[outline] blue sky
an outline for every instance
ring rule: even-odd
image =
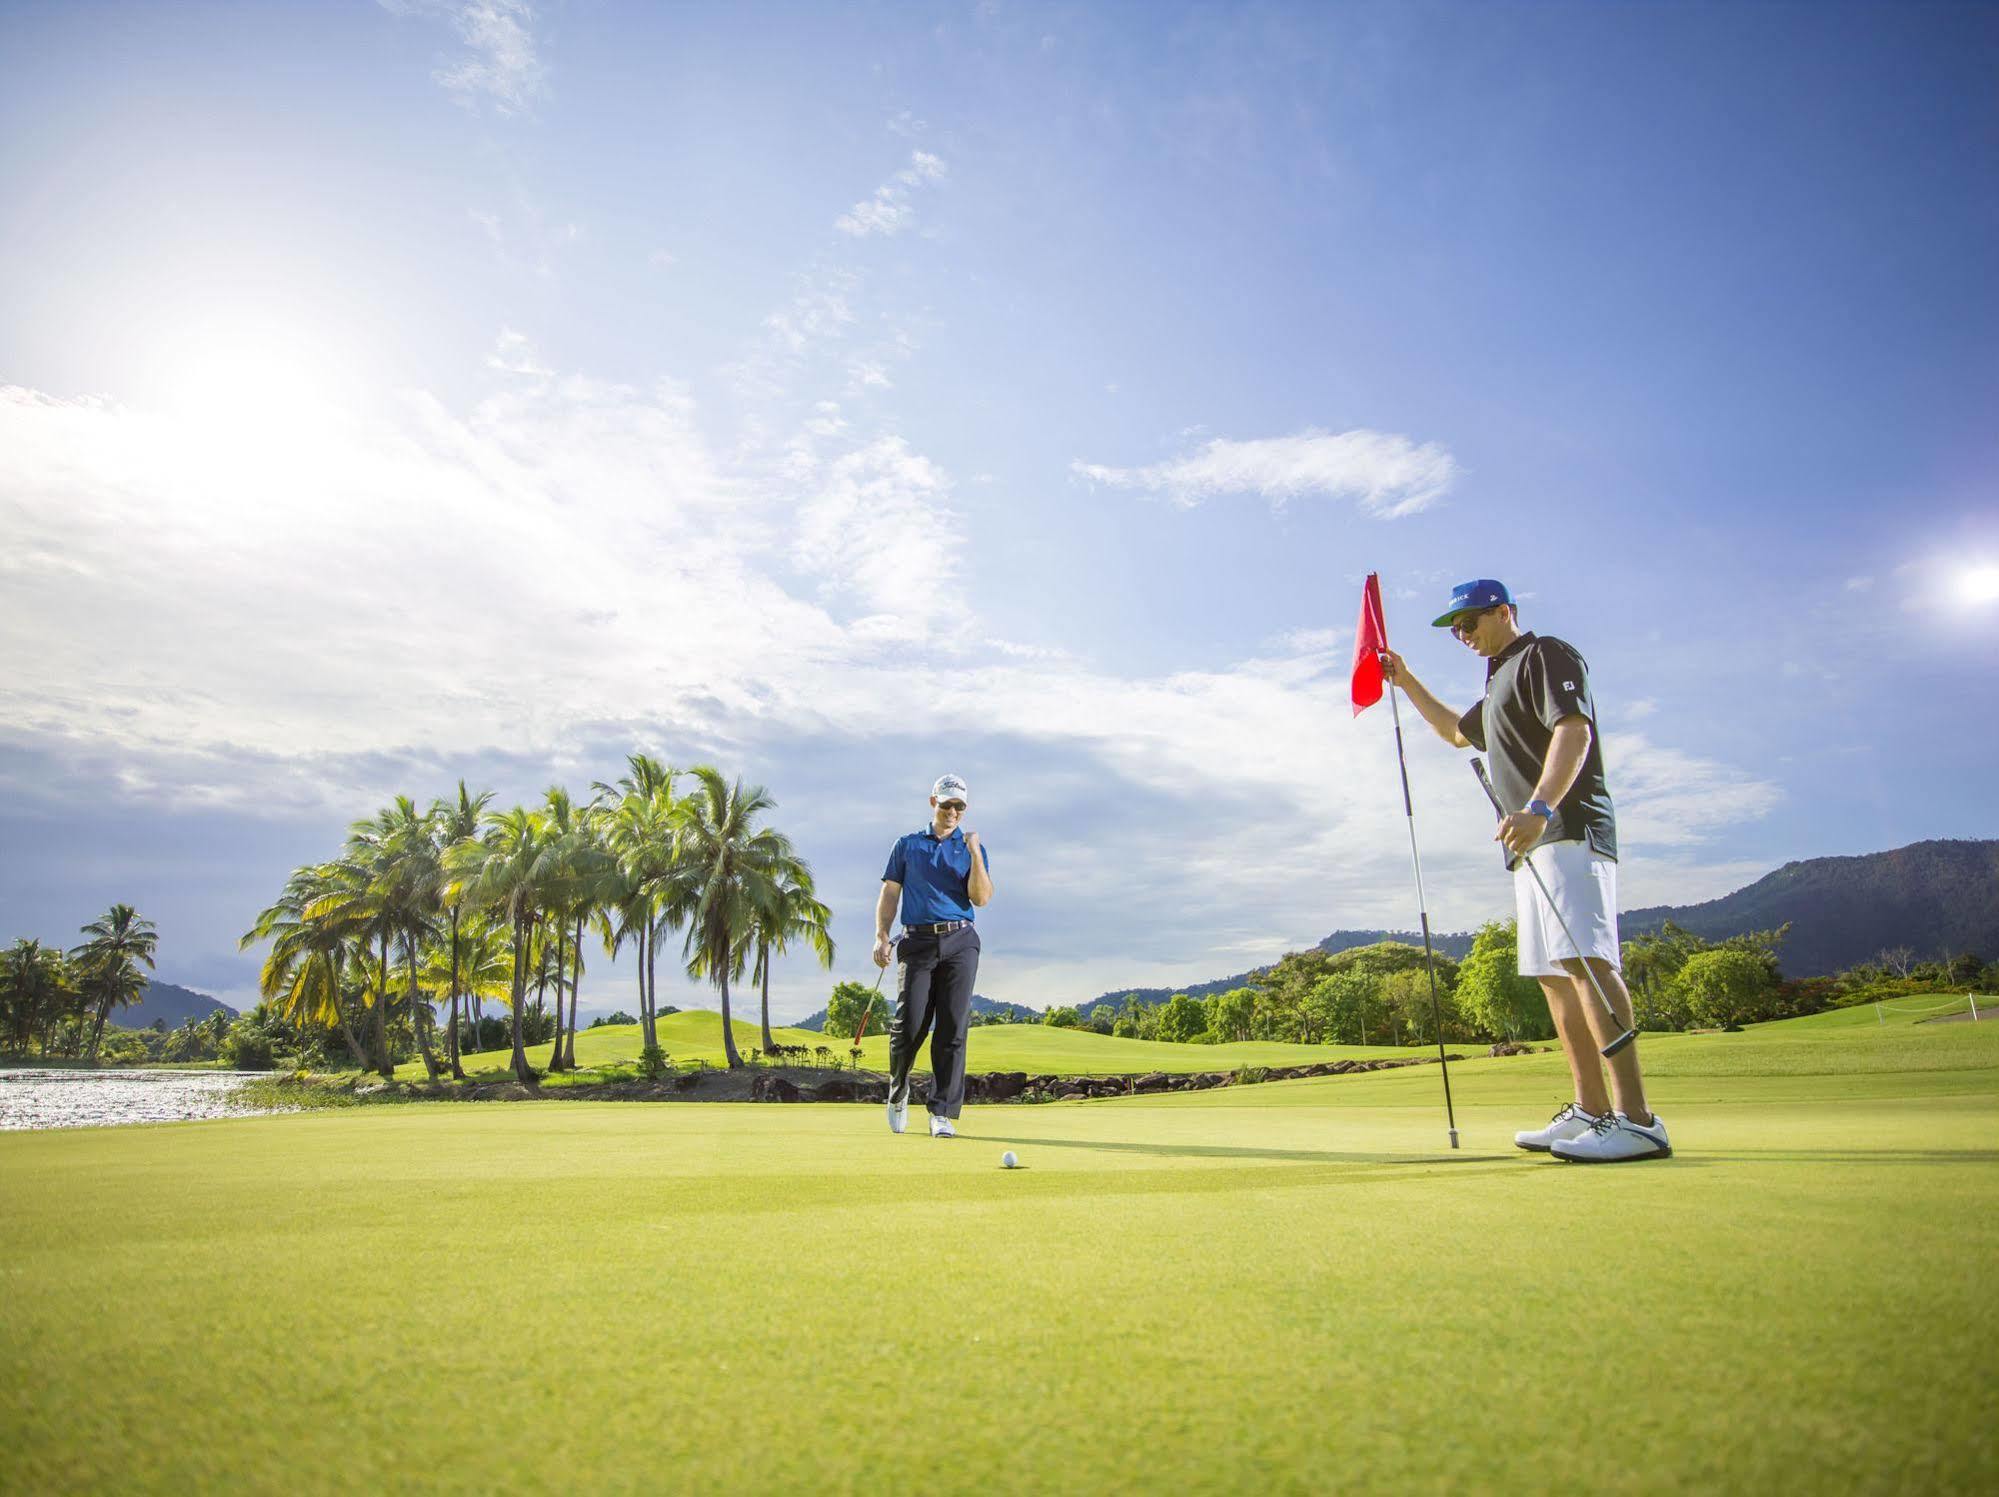
[[[1232,973],[1337,928],[1415,923],[1386,714],[1349,719],[1344,673],[1362,575],[1383,573],[1392,638],[1440,696],[1469,704],[1483,673],[1426,621],[1457,579],[1496,574],[1592,662],[1622,833],[1627,905],[1714,897],[1786,861],[1999,831],[1987,767],[1999,609],[1998,7],[1983,5],[732,6],[360,0],[316,5],[6,5],[0,30],[0,933],[59,940],[119,898],[159,920],[163,975],[241,1002],[255,975],[233,940],[293,868],[398,791],[427,801],[463,777],[512,801],[614,775],[632,747],[768,784],[837,912],[841,975],[861,975],[879,864],[943,769],[966,775],[997,874],[981,990],[1036,1005]],[[1454,930],[1511,908],[1461,756],[1412,733],[1412,767],[1435,923]],[[828,979],[801,962],[779,971],[780,1014],[816,1008]],[[585,1004],[621,1003],[629,978],[599,957]]]

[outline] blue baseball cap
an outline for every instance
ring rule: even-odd
[[[1477,579],[1459,584],[1453,591],[1448,608],[1433,621],[1433,627],[1448,627],[1460,613],[1482,609],[1498,605],[1511,605],[1513,601],[1505,584],[1493,579]]]

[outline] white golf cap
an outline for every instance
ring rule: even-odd
[[[953,774],[944,774],[934,784],[931,794],[932,798],[940,802],[953,799],[969,803],[968,789],[965,782],[960,776]]]

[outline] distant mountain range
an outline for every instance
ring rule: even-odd
[[[1783,972],[1790,977],[1820,976],[1873,960],[1886,948],[1908,947],[1920,961],[1968,952],[1990,959],[1999,956],[1999,840],[1931,840],[1883,853],[1795,861],[1727,896],[1701,904],[1632,910],[1620,918],[1623,936],[1656,930],[1666,919],[1709,940],[1790,923],[1792,928],[1778,955]]]
[[[1668,920],[1709,940],[1790,924],[1791,930],[1779,953],[1782,970],[1789,977],[1821,976],[1876,959],[1885,948],[1909,947],[1919,961],[1967,952],[1999,959],[1999,840],[1928,840],[1887,852],[1791,862],[1731,895],[1700,904],[1650,907],[1621,913],[1620,932],[1624,937],[1655,931]],[[1214,980],[1181,986],[1118,988],[1076,1005],[1084,1016],[1105,1002],[1120,1007],[1128,994],[1155,1005],[1182,991],[1198,999],[1251,983],[1257,968]],[[1421,946],[1420,931],[1338,930],[1316,944],[1330,953],[1390,940]],[[1471,950],[1472,933],[1432,933],[1433,949],[1459,961]],[[1014,1005],[1017,1015],[1038,1020],[1040,1011]]]
[[[156,1020],[163,1021],[168,1029],[178,1028],[189,1019],[202,1019],[220,1008],[234,1015],[237,1011],[209,996],[171,983],[151,980],[140,1003],[114,1011],[109,1021],[112,1025],[129,1029],[151,1028]]]

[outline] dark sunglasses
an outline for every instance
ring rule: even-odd
[[[955,811],[962,813],[966,808],[966,802],[952,799],[939,802],[939,809]]]
[[[1460,613],[1454,617],[1450,625],[1450,630],[1453,635],[1461,639],[1468,639],[1481,620],[1492,610],[1487,607]]]

